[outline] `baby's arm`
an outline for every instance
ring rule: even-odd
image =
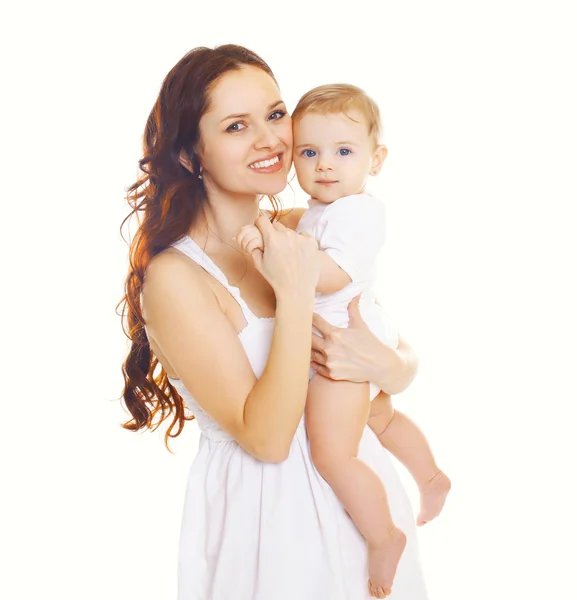
[[[334,293],[342,289],[352,281],[351,277],[326,253],[322,250],[318,250],[318,254],[320,263],[320,274],[318,283],[315,290],[320,293],[327,294]]]
[[[351,281],[350,276],[327,254],[323,251],[319,250],[318,252],[321,269],[318,284],[316,288],[317,292],[326,294],[333,293],[342,289]],[[250,254],[256,249],[264,250],[264,244],[261,232],[256,226],[248,225],[242,228],[235,239],[246,253]]]
[[[384,205],[376,198],[366,195],[358,194],[341,198],[328,205],[314,229],[320,232],[317,239],[319,246],[319,261],[321,265],[321,273],[316,290],[326,295],[339,291],[353,281],[367,280],[373,277],[376,259],[384,245],[385,227]]]

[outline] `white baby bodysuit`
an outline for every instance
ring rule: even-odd
[[[383,203],[375,197],[368,194],[356,194],[340,198],[329,204],[312,199],[307,200],[309,208],[300,220],[296,229],[297,233],[307,233],[316,239],[320,249],[330,256],[350,277],[352,281],[342,289],[334,293],[326,294],[316,293],[315,311],[331,324],[338,327],[347,327],[349,320],[347,306],[353,298],[361,294],[360,307],[361,315],[373,333],[384,343],[395,349],[398,344],[398,332],[388,318],[384,309],[375,303],[375,286],[377,279],[378,256],[385,242],[385,208]],[[370,383],[370,400],[374,399],[380,390],[375,384]]]

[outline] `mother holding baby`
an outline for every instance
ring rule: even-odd
[[[350,327],[340,330],[313,313],[320,268],[316,240],[294,231],[305,209],[280,210],[274,196],[285,188],[292,161],[292,123],[271,70],[260,57],[243,47],[228,45],[191,50],[168,73],[146,124],[141,178],[129,189],[129,202],[141,221],[131,244],[124,310],[131,349],[123,367],[125,382],[123,400],[131,416],[126,429],[153,428],[168,418],[167,440],[180,434],[186,420],[193,414],[201,431],[199,448],[188,478],[179,550],[178,600],[362,600],[387,594],[368,585],[367,544],[311,459],[304,418],[311,361],[317,373],[331,379],[373,383],[390,395],[407,388],[416,371],[416,359],[402,338],[396,350],[384,345],[364,324],[356,302],[350,303]],[[357,453],[380,477],[386,489],[393,522],[408,536],[388,598],[399,600],[426,600],[427,596],[420,567],[411,507],[387,454],[368,420]],[[254,224],[260,230],[265,250],[245,253],[235,238],[243,227]],[[275,208],[270,215],[258,208],[261,196],[269,196]],[[323,336],[311,335],[313,324]]]

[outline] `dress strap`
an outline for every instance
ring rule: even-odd
[[[188,256],[224,286],[237,302],[240,306],[247,322],[248,323],[258,318],[252,312],[241,296],[239,288],[235,286],[230,285],[224,273],[193,239],[190,236],[186,235],[171,245]]]

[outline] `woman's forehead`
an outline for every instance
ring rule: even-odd
[[[210,104],[206,115],[220,120],[230,115],[261,113],[267,112],[270,106],[282,100],[280,92],[274,79],[263,70],[255,67],[246,66],[236,70],[227,72],[216,83],[209,94]]]

